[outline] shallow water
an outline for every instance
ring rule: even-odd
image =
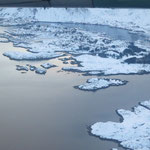
[[[150,87],[150,75],[142,75],[112,76],[113,78],[117,78],[130,81],[126,86],[113,87],[95,92],[85,92],[73,88],[73,86],[83,83],[90,77],[86,76],[82,76],[78,73],[58,72],[63,66],[67,66],[57,59],[47,61],[60,66],[55,68],[49,69],[46,75],[38,75],[30,71],[24,74],[22,74],[15,70],[15,65],[24,65],[30,62],[25,61],[11,61],[6,57],[2,56],[3,52],[10,50],[16,50],[21,51],[26,49],[20,48],[14,48],[12,43],[0,43],[0,117],[0,149],[5,150],[11,149],[12,150],[78,150],[108,150],[112,148],[118,148],[119,150],[123,150],[123,148],[119,147],[117,143],[110,141],[105,141],[88,134],[88,127],[98,121],[119,121],[119,117],[115,112],[115,110],[120,108],[129,109],[138,104],[138,102],[146,100],[150,97],[149,91]],[[35,65],[39,65],[42,63],[34,61],[29,63]]]
[[[107,25],[95,25],[87,24],[83,24],[77,23],[79,24],[67,23],[60,23],[61,25],[72,28],[77,28],[87,31],[102,33],[103,33],[115,40],[124,40],[128,42],[134,42],[138,40],[144,40],[142,39],[148,40],[149,37],[147,37],[148,35],[146,36],[142,33],[138,33],[138,36],[137,33],[132,33],[132,32],[125,29],[118,28],[114,27],[111,27]]]

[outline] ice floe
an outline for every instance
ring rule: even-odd
[[[32,65],[28,65],[30,69],[30,71],[35,71],[36,67]]]
[[[16,65],[16,70],[21,71],[28,71],[29,70],[27,66]]]
[[[26,72],[30,70],[31,71],[35,71],[35,73],[40,74],[46,74],[47,73],[47,69],[57,66],[53,64],[47,62],[47,63],[42,64],[41,67],[37,67],[33,65],[27,64],[24,66],[20,65],[16,65],[16,70],[21,71],[26,71]]]
[[[133,111],[124,110],[124,109],[117,110],[117,112],[122,118],[122,122],[113,122],[109,121],[104,123],[105,122],[98,122],[91,126],[91,133],[94,135],[99,137],[103,139],[114,140],[119,142],[121,146],[134,150],[150,150],[150,111],[149,107],[150,105],[150,101],[145,101],[138,105],[139,106],[134,107]]]
[[[46,74],[47,70],[43,68],[36,68],[35,71],[35,73],[40,74]]]
[[[53,68],[51,67],[55,67],[57,66],[51,63],[43,63],[41,66],[46,69]]]
[[[114,79],[100,78],[90,78],[92,79],[88,79],[87,81],[88,82],[82,85],[76,86],[74,87],[77,88],[81,90],[90,91],[95,91],[99,89],[102,89],[107,88],[111,86],[117,86],[124,85],[128,82],[127,81],[123,81],[118,79]]]

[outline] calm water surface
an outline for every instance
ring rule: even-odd
[[[60,60],[56,59],[47,61],[57,65],[60,67],[49,69],[46,75],[38,75],[30,71],[26,74],[22,74],[14,69],[16,64],[25,65],[29,62],[23,61],[19,62],[10,60],[2,55],[4,51],[13,50],[23,51],[26,49],[20,48],[14,48],[12,43],[0,43],[0,149],[5,150],[109,150],[112,148],[118,148],[119,150],[123,150],[118,144],[110,141],[105,141],[90,135],[89,136],[87,127],[98,121],[109,121],[109,120],[118,122],[119,118],[115,112],[116,109],[122,108],[131,110],[132,107],[138,104],[138,102],[146,100],[150,98],[150,75],[142,75],[112,76],[113,78],[117,78],[130,81],[127,85],[118,87],[113,87],[95,92],[85,92],[73,88],[73,86],[83,83],[90,77],[85,77],[78,73],[57,72],[65,65]],[[42,62],[31,62],[29,63],[35,65],[40,65]]]

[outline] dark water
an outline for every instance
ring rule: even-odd
[[[20,62],[10,60],[2,55],[3,52],[10,50],[25,50],[21,48],[14,48],[11,43],[0,43],[0,117],[0,149],[5,150],[109,150],[112,148],[118,148],[119,150],[123,150],[118,144],[110,141],[105,141],[89,135],[87,131],[87,127],[99,121],[119,121],[119,118],[115,112],[115,110],[120,108],[129,109],[138,104],[138,102],[149,99],[150,95],[149,91],[150,87],[150,75],[118,76],[114,76],[112,77],[130,81],[127,85],[118,87],[113,87],[95,92],[85,92],[73,88],[73,86],[85,82],[88,77],[84,77],[77,73],[58,72],[64,65],[60,60],[56,59],[48,61],[60,66],[59,67],[50,69],[45,76],[34,74],[32,71],[25,74],[22,74],[14,69],[16,64],[23,65],[29,63],[24,61]],[[42,62],[32,62],[33,65],[40,65]]]

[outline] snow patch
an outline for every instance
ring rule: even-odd
[[[27,66],[16,65],[16,70],[21,71],[28,71],[29,70]]]
[[[127,81],[122,81],[118,79],[113,79],[99,78],[90,78],[92,79],[88,79],[87,81],[88,82],[82,85],[76,86],[74,87],[77,88],[81,90],[90,91],[95,91],[99,89],[102,89],[107,88],[111,86],[118,86],[123,85],[127,83]]]
[[[11,52],[5,52],[3,55],[8,57],[9,58],[13,60],[45,60],[55,58],[61,56],[63,55],[61,54],[52,53],[44,52],[35,53],[25,52],[19,52],[15,51],[17,52],[13,51],[9,51]]]
[[[146,102],[142,102],[139,106],[135,107],[134,107],[133,111],[124,110],[124,109],[117,110],[117,112],[123,119],[124,120],[120,123],[117,123],[109,121],[104,123],[102,122],[98,122],[91,126],[91,133],[94,135],[99,137],[103,139],[115,140],[119,142],[121,146],[134,150],[149,150],[150,148],[150,109],[148,109],[149,107],[150,101],[144,101]],[[144,107],[142,106],[143,104],[144,106]]]
[[[55,22],[65,22],[82,23],[97,24],[106,25],[110,25],[110,26],[123,28],[131,30],[135,32],[139,32],[137,31],[149,33],[150,31],[150,20],[149,22],[150,10],[148,9],[116,9],[96,8],[45,8],[47,9],[41,8],[1,8],[0,11],[0,17],[3,18],[2,23],[5,24],[22,24],[28,22],[34,21]],[[9,20],[6,22],[3,21],[5,19]]]
[[[120,59],[108,58],[103,58],[98,56],[90,55],[81,55],[73,58],[81,65],[77,66],[68,67],[64,67],[63,70],[68,71],[84,72],[88,73],[89,72],[94,72],[94,74],[103,75],[108,75],[125,74],[139,74],[150,73],[150,65],[148,64],[130,64],[122,62]]]
[[[55,67],[57,66],[51,63],[43,63],[41,66],[46,69],[53,68],[51,67]]]
[[[46,72],[46,69],[40,68],[36,68],[35,71],[35,73],[40,74],[46,74],[47,70]]]

